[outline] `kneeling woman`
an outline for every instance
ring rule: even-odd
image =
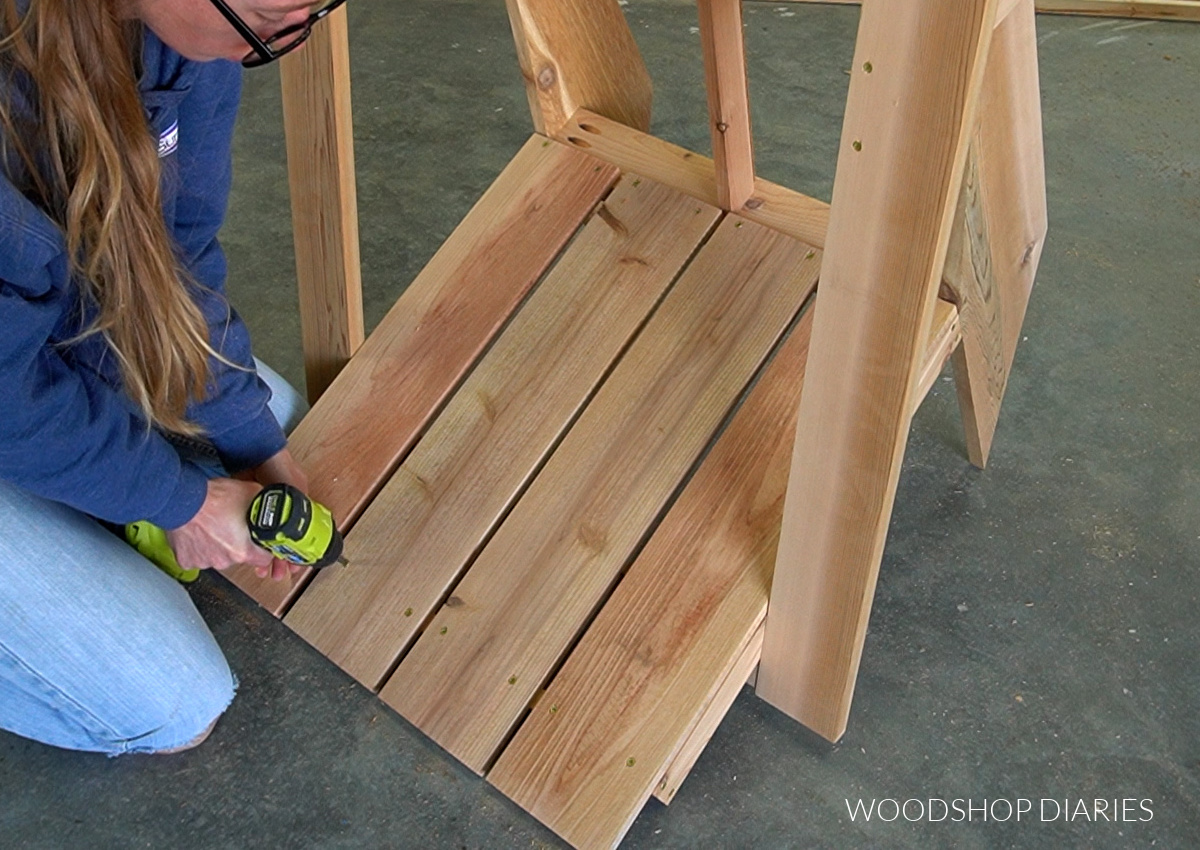
[[[284,578],[289,568],[253,545],[245,529],[245,509],[264,483],[308,484],[287,448],[285,429],[302,404],[291,387],[253,360],[246,328],[224,299],[225,259],[217,240],[229,192],[231,135],[240,92],[241,63],[258,65],[299,42],[329,8],[285,0],[0,0],[0,506],[0,728],[59,747],[108,753],[173,751],[201,742],[233,697],[236,680],[184,589],[130,548],[111,530],[140,519],[163,526],[183,568],[253,564],[261,575]]]

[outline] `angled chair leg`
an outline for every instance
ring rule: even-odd
[[[960,310],[964,342],[955,354],[953,362],[969,457],[977,467],[986,464],[1047,230],[1047,212],[1036,37],[1033,0],[1022,0],[996,29],[981,92],[978,127],[973,138],[945,271],[945,282]]]
[[[556,138],[575,112],[583,108],[643,131],[649,128],[653,86],[617,0],[506,0],[518,58],[525,83],[535,131]]]
[[[940,285],[998,7],[998,0],[874,0],[863,8],[850,85],[810,351],[757,688],[758,695],[827,738],[839,739],[845,728],[909,428],[912,397]]]

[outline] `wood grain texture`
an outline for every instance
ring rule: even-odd
[[[1200,21],[1200,0],[1037,0],[1036,11],[1046,13],[1189,21]],[[863,0],[781,0],[781,2],[799,2],[854,5],[860,4]],[[1001,0],[997,21],[1002,20],[1007,13],[1018,4],[1021,0]]]
[[[961,309],[963,345],[954,355],[955,373],[969,457],[979,467],[986,465],[1047,231],[1047,209],[1035,21],[1032,0],[1022,0],[1021,6],[995,32],[981,94],[979,127],[973,139],[946,264],[945,280]]]
[[[764,699],[827,738],[837,740],[845,728],[911,418],[911,404],[944,265],[997,6],[995,0],[875,0],[863,7],[842,137],[805,388],[800,405],[798,431],[757,690]]]
[[[728,216],[695,259],[454,592],[456,604],[444,606],[381,692],[382,698],[474,771],[483,771],[628,562],[631,555],[771,347],[816,283],[817,259],[811,248],[749,222]]]
[[[700,750],[684,751],[696,732],[706,741],[716,723],[700,729],[708,705],[725,695],[725,710],[745,683],[748,668],[732,684],[732,697],[725,686],[765,617],[812,322],[810,310],[793,331],[747,399],[489,775],[488,781],[576,847],[615,847],[648,798],[661,786],[672,795],[687,770],[667,774],[676,757],[694,760]]]
[[[304,361],[309,402],[315,402],[361,345],[364,338],[347,24],[344,8],[332,14],[322,27],[315,28],[305,48],[280,60],[284,128],[288,162]]]
[[[289,446],[310,477],[310,495],[331,509],[341,529],[348,530],[503,324],[618,177],[617,168],[536,135],[527,142],[395,304],[349,364],[291,435]],[[280,616],[308,580],[307,571],[281,583],[257,578],[252,569],[238,567],[224,574],[267,609]]]
[[[643,130],[649,129],[653,85],[617,0],[505,0],[536,132],[556,136],[573,113],[583,107],[623,124]]]
[[[285,618],[285,623],[368,688],[378,688],[546,457],[715,223],[720,211],[652,182],[627,174],[543,281],[364,514],[345,542],[349,567],[322,570]]]
[[[755,178],[745,51],[742,25],[741,0],[698,0],[699,24],[701,39],[718,203],[724,210],[739,210],[753,195]]]
[[[923,366],[915,385],[913,411],[917,408],[933,386],[946,364],[959,348],[962,341],[961,324],[957,307],[951,302],[939,299],[935,306],[932,325]]]
[[[651,794],[665,803],[672,799],[759,660],[813,318],[811,310],[801,318],[735,416],[489,774],[489,781],[577,847],[615,846]],[[936,374],[945,361],[956,308],[939,300],[934,331],[925,344],[922,373]],[[912,399],[914,411],[924,396]]]
[[[566,142],[598,158],[614,164],[623,170],[639,173],[710,204],[719,206],[715,164],[712,160],[650,135],[632,129],[581,109],[573,117],[560,135]],[[759,178],[755,178],[753,195],[737,213],[743,217],[819,248],[824,245],[829,218],[829,204]]]
[[[718,685],[713,697],[701,711],[695,724],[666,767],[660,780],[653,793],[654,798],[666,805],[671,803],[735,701],[747,684],[753,687],[753,679],[759,662],[765,630],[765,619],[755,631],[735,659],[724,678]]]
[[[1138,0],[1134,2],[1127,0],[1039,0],[1036,10],[1040,12],[1108,16],[1150,19],[1191,21],[1200,21],[1200,0]]]

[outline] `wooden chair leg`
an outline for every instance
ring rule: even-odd
[[[715,167],[718,204],[724,210],[740,210],[754,193],[755,179],[742,18],[741,0],[699,0],[698,9],[704,60],[709,117]]]
[[[583,108],[645,132],[649,128],[652,93],[651,81],[617,0],[506,0],[521,70],[524,78],[536,132],[555,137],[577,110]]]
[[[764,699],[832,741],[844,732],[910,422],[910,405],[940,285],[999,0],[875,0],[862,8],[807,370],[756,692]]]
[[[309,402],[315,402],[364,340],[364,331],[352,127],[347,23],[345,9],[335,12],[323,26],[315,28],[305,48],[281,60],[281,84],[293,214],[303,349]]]
[[[1033,0],[1023,0],[995,31],[980,98],[978,128],[973,139],[946,264],[945,279],[952,300],[959,305],[964,342],[952,358],[970,461],[982,468],[986,463],[1047,230],[1047,213],[1034,6]]]

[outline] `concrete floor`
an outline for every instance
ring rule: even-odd
[[[831,746],[744,692],[670,808],[651,802],[634,825],[625,847],[1184,847],[1200,845],[1199,593],[1200,585],[1200,335],[1200,25],[1042,16],[1039,21],[1051,229],[991,462],[982,474],[966,463],[952,384],[944,377],[915,419],[848,733]],[[334,848],[520,848],[561,846],[557,838],[457,763],[222,580],[206,575],[193,595],[241,678],[241,693],[206,745],[181,756],[116,759],[57,751],[0,732],[0,845],[13,847]],[[367,322],[374,324],[527,136],[530,122],[500,1],[411,0],[350,4]],[[746,2],[759,167],[766,177],[820,197],[829,196],[858,10]],[[249,75],[237,150],[237,184],[225,240],[233,264],[233,300],[253,327],[259,353],[297,383],[302,382],[277,78],[267,70]],[[694,3],[632,0],[625,6],[657,85],[655,133],[703,152],[708,148]],[[851,822],[846,804],[861,799],[1032,800],[1021,821],[921,822]],[[1135,823],[1040,817],[1041,798],[1148,800],[1153,819]]]

